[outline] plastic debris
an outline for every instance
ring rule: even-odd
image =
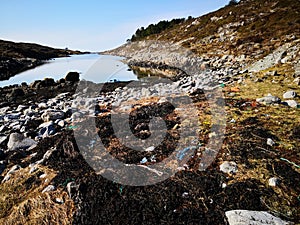
[[[189,146],[191,147],[187,147],[177,153],[177,157],[180,161],[183,160],[183,159],[188,151],[192,150],[192,151],[196,150],[196,146]]]
[[[300,169],[300,166],[293,162],[289,161],[289,160],[284,158],[280,158],[280,160],[285,161],[299,169]]]
[[[147,158],[145,157],[139,162],[142,164],[146,163],[147,162],[148,162]]]

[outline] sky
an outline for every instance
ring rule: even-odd
[[[119,46],[125,43],[139,27],[146,27],[150,24],[159,22],[161,20],[170,20],[174,18],[186,18],[189,16],[197,17],[218,9],[226,5],[230,0],[215,0],[211,1],[197,0],[150,0],[146,1],[130,0],[125,1],[109,0],[39,0],[0,0],[0,39],[18,42],[27,42],[36,43],[59,48],[68,48],[74,50],[89,51],[96,52],[111,49]]]

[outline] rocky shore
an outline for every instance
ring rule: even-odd
[[[241,79],[248,80],[243,75],[227,76],[216,71],[207,70],[192,76],[181,76],[168,84],[161,84],[158,80],[146,88],[134,84],[130,86],[128,82],[110,83],[101,86],[88,82],[78,83],[80,74],[72,73],[58,81],[47,79],[29,84],[25,84],[1,88],[0,126],[1,138],[1,182],[0,189],[4,196],[0,201],[2,208],[0,222],[4,224],[33,220],[38,224],[47,222],[65,224],[100,224],[104,223],[123,224],[135,224],[141,221],[145,224],[195,223],[214,224],[227,224],[246,223],[262,221],[261,224],[289,224],[285,221],[299,221],[299,188],[296,184],[300,177],[297,167],[298,160],[292,156],[296,154],[299,137],[299,124],[290,124],[292,130],[283,130],[282,138],[271,131],[272,119],[274,108],[283,110],[288,115],[293,109],[281,103],[280,97],[270,96],[255,100],[242,97],[242,91],[236,87]],[[161,95],[166,96],[177,89],[190,96],[199,111],[200,126],[199,143],[192,147],[196,150],[184,164],[180,162],[186,153],[184,149],[176,155],[173,168],[178,170],[175,175],[164,181],[153,185],[137,187],[123,185],[105,178],[110,171],[96,171],[87,160],[73,135],[82,127],[86,128],[86,139],[92,130],[87,128],[85,115],[90,115],[98,130],[96,134],[100,137],[106,148],[115,158],[126,163],[133,163],[141,166],[144,171],[144,178],[151,179],[156,172],[148,169],[151,165],[161,161],[173,151],[178,139],[178,129],[184,125],[184,121],[178,121],[174,108],[169,104],[167,99],[158,99]],[[131,128],[137,137],[144,139],[151,136],[149,124],[149,112],[166,113],[154,115],[163,117],[167,125],[168,134],[162,145],[137,153],[117,141],[110,119],[112,112],[127,112],[129,108],[123,102],[139,101],[134,106],[129,105],[131,113]],[[224,142],[214,162],[204,171],[198,170],[206,143],[217,133],[211,134],[212,119],[207,96],[216,88],[222,87],[227,115],[226,120],[227,125]],[[296,144],[287,152],[282,139],[284,135],[289,135],[289,141]],[[297,100],[297,92],[290,92],[283,95]],[[138,101],[146,95],[150,100]],[[37,211],[43,216],[36,218]],[[43,202],[44,206],[36,203]],[[282,118],[283,121],[291,118]]]

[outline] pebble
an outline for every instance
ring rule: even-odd
[[[51,192],[55,190],[55,187],[53,185],[49,185],[44,189],[43,189],[42,193],[49,192]]]
[[[268,138],[267,141],[267,145],[271,146],[271,147],[275,145],[276,143],[270,138]]]
[[[221,171],[228,174],[234,174],[238,171],[237,164],[234,162],[232,161],[228,162],[230,161],[227,161],[223,162],[220,166],[220,171]]]
[[[270,186],[274,187],[279,185],[281,181],[280,179],[276,177],[273,177],[269,179],[268,182],[269,186]]]

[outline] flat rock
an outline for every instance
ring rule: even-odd
[[[274,225],[288,225],[289,223],[279,218],[274,216],[267,212],[262,211],[258,211],[238,210],[234,210],[225,212],[229,225],[247,225],[245,224],[252,225],[267,225],[265,224]]]
[[[16,133],[12,133],[11,135],[10,133],[8,144],[7,143],[8,150],[15,150],[22,149],[26,149],[36,144],[36,142],[30,138],[25,138],[22,134]]]
[[[280,98],[276,97],[277,96],[272,96],[270,93],[269,95],[261,98],[256,99],[257,102],[260,103],[268,105],[272,104],[279,103],[281,102]]]
[[[294,91],[289,91],[283,94],[283,98],[286,99],[295,98],[297,95],[298,94]]]
[[[282,104],[285,104],[293,108],[297,108],[298,106],[298,102],[294,100],[287,100]]]

